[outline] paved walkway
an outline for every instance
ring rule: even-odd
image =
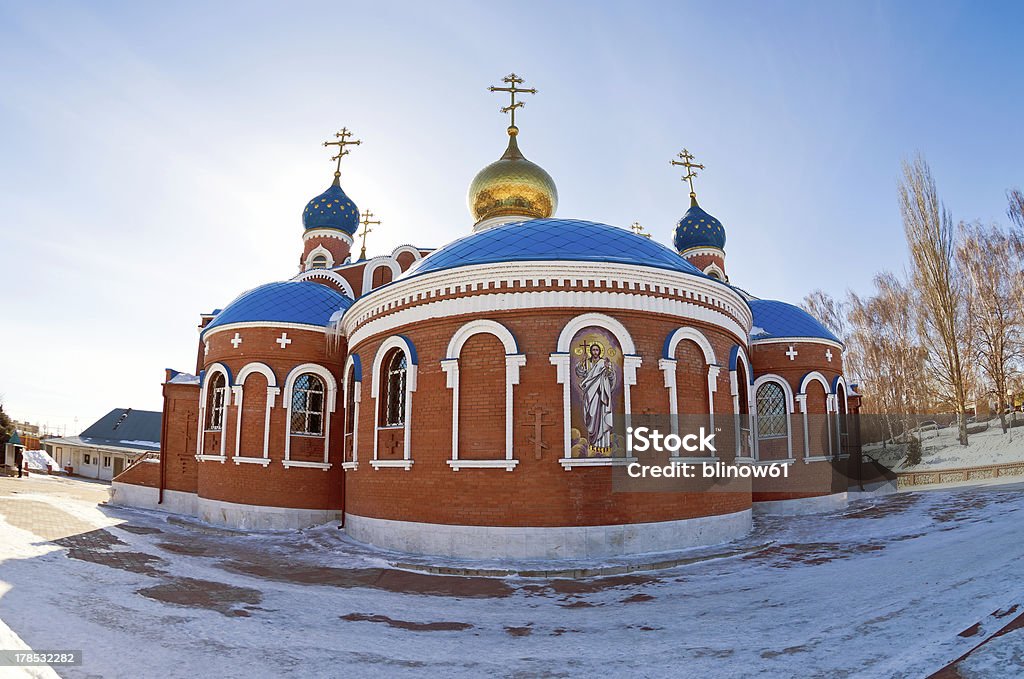
[[[32,649],[83,649],[85,665],[58,669],[66,677],[167,677],[508,676],[922,677],[949,665],[1006,625],[1024,606],[1024,545],[1017,528],[1024,517],[1024,486],[1004,486],[901,494],[857,503],[832,515],[759,520],[752,536],[731,545],[687,552],[687,564],[658,571],[589,578],[445,576],[396,567],[397,558],[352,543],[332,525],[303,531],[254,534],[232,531],[165,514],[105,507],[107,485],[76,480],[38,477],[0,480],[0,619]]]

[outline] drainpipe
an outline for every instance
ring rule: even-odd
[[[166,461],[165,448],[167,440],[167,385],[165,380],[162,390],[163,400],[163,409],[161,421],[160,462],[160,466],[158,504],[162,504],[164,499],[164,492],[166,480]],[[167,379],[171,379],[168,375]]]

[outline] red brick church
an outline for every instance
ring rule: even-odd
[[[552,176],[523,156],[514,119],[521,80],[511,75],[498,90],[512,94],[511,121],[505,154],[479,172],[470,185],[468,235],[437,249],[407,245],[367,258],[364,231],[372,222],[343,190],[337,169],[332,184],[302,210],[302,248],[297,275],[244,292],[222,309],[200,316],[196,375],[168,370],[165,382],[160,464],[135,464],[114,480],[114,502],[197,516],[213,524],[252,529],[305,527],[340,519],[351,538],[388,549],[463,557],[558,558],[654,552],[731,540],[749,531],[753,512],[796,513],[837,507],[846,502],[846,461],[856,447],[855,417],[860,400],[843,376],[843,344],[799,306],[755,298],[733,283],[727,267],[725,226],[698,205],[692,181],[700,167],[686,151],[678,162],[690,183],[690,206],[674,228],[672,249],[633,229],[555,216],[558,199]],[[719,434],[715,453],[681,460],[789,466],[789,487],[744,477],[719,490],[623,492],[612,480],[633,458],[624,441],[629,418],[663,413],[674,431],[694,420]],[[338,163],[356,142],[345,129],[332,142]],[[351,256],[361,222],[364,226],[362,253]]]

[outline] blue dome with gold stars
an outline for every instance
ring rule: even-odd
[[[724,250],[726,239],[725,229],[720,221],[703,210],[693,198],[690,208],[678,222],[673,237],[673,243],[677,252],[682,253],[693,248],[705,248],[709,247]]]
[[[360,215],[357,207],[341,188],[336,180],[326,191],[309,201],[302,215],[304,229],[324,228],[340,230],[352,235],[358,230]]]

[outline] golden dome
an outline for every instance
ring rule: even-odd
[[[468,194],[469,209],[476,223],[496,217],[546,218],[553,215],[557,206],[557,189],[551,176],[541,167],[527,160],[519,150],[516,139],[518,130],[515,126],[508,129],[510,137],[508,147],[500,159],[481,170],[472,181]]]

